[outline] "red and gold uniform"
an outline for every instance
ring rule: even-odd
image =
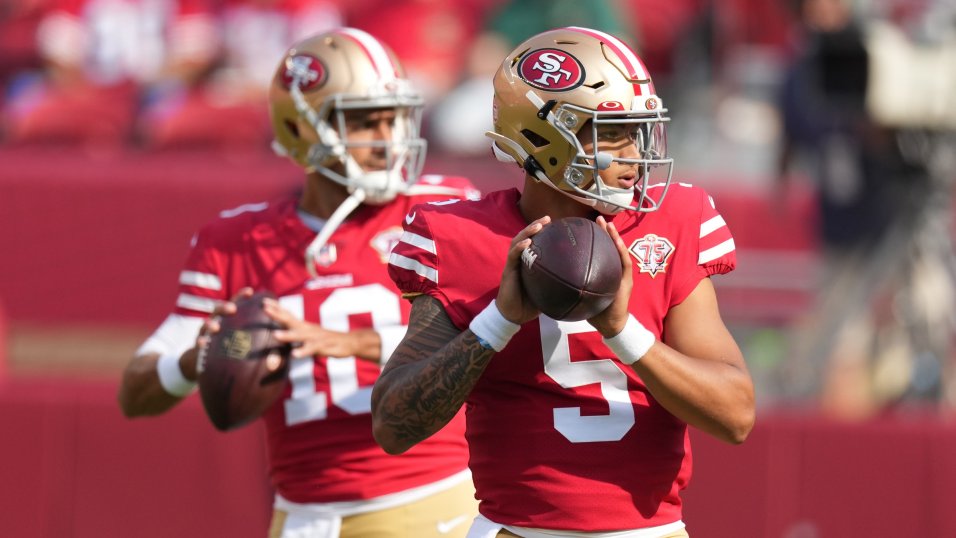
[[[195,236],[180,282],[176,314],[184,316],[207,316],[218,302],[228,300],[243,287],[272,290],[286,309],[328,330],[343,331],[374,327],[382,336],[384,358],[403,335],[411,306],[402,300],[387,273],[387,255],[402,233],[400,222],[415,204],[448,199],[448,195],[399,196],[391,203],[380,206],[362,205],[336,230],[316,260],[316,278],[308,274],[303,253],[317,233],[305,225],[297,210],[297,200],[291,197],[276,203],[249,204],[223,213]],[[400,456],[388,456],[373,440],[370,413],[370,390],[382,366],[352,357],[330,358],[317,356],[292,360],[287,391],[263,416],[267,430],[270,477],[279,496],[295,503],[331,503],[371,499],[419,487],[456,475],[467,468],[467,447],[462,435],[464,426],[461,414],[432,438]],[[478,192],[465,179],[423,176],[422,184],[459,188],[461,198]]]
[[[471,465],[482,515],[496,523],[518,527],[578,531],[608,531],[661,526],[681,521],[681,492],[691,476],[691,455],[687,425],[669,413],[654,398],[633,369],[620,363],[588,322],[561,322],[542,316],[523,325],[504,349],[495,355],[467,400],[467,437],[471,450]],[[406,219],[405,233],[390,258],[390,274],[406,297],[424,293],[440,301],[456,326],[463,330],[495,297],[511,239],[527,225],[518,210],[519,191],[513,189],[492,193],[482,200],[415,207]],[[658,338],[668,341],[662,330],[667,311],[684,300],[703,278],[731,271],[736,264],[732,235],[705,190],[685,184],[672,184],[662,209],[650,213],[624,212],[612,218],[632,256],[635,277],[630,312]],[[660,186],[647,189],[652,197]]]

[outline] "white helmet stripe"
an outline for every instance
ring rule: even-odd
[[[380,76],[385,80],[392,80],[398,78],[398,68],[393,63],[389,55],[379,41],[364,31],[352,28],[344,28],[337,31],[357,42],[369,58]]]
[[[617,55],[624,65],[632,79],[649,80],[650,78],[648,72],[639,57],[624,43],[617,38],[609,34],[596,30],[585,28],[572,26],[567,29],[594,37],[606,43],[611,50]],[[635,95],[645,96],[649,96],[655,93],[648,83],[634,84]]]

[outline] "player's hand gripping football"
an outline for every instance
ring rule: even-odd
[[[540,312],[521,287],[520,268],[522,252],[531,245],[530,237],[541,231],[543,227],[551,222],[551,216],[544,216],[532,222],[517,234],[512,240],[502,275],[496,302],[498,309],[505,318],[512,322],[520,325],[539,316]]]
[[[197,371],[196,367],[198,360],[199,350],[208,345],[213,335],[220,331],[222,316],[228,316],[235,315],[237,311],[236,302],[241,299],[251,297],[255,293],[253,289],[249,287],[244,287],[237,292],[230,300],[219,303],[208,318],[204,322],[197,339],[196,346],[184,356],[187,361],[192,362],[193,371]],[[266,366],[271,370],[276,370],[283,365],[280,358],[276,356],[270,356],[266,362]]]
[[[599,226],[609,234],[617,247],[622,262],[622,273],[621,284],[612,303],[603,311],[587,321],[605,337],[613,337],[622,331],[628,318],[628,306],[633,286],[633,269],[631,259],[627,248],[613,223],[608,223],[602,215],[595,219]]]
[[[220,320],[221,316],[235,314],[236,308],[235,301],[242,297],[247,297],[253,294],[252,288],[243,288],[229,301],[222,302],[216,306],[210,317],[206,319],[200,329],[195,345],[183,354],[181,360],[181,368],[186,378],[195,381],[198,376],[198,372],[197,368],[200,349],[207,345],[212,335],[220,330]]]
[[[381,339],[373,329],[360,329],[347,332],[332,331],[324,328],[320,325],[301,320],[285,309],[276,300],[268,299],[263,302],[266,314],[273,320],[286,327],[286,329],[273,331],[273,335],[279,342],[292,344],[292,358],[300,358],[316,355],[330,357],[348,357],[352,356],[371,361],[379,361],[381,354]]]

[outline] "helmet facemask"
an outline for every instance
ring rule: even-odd
[[[594,111],[571,104],[557,106],[552,124],[575,149],[576,153],[563,172],[562,182],[582,198],[584,203],[591,205],[604,214],[615,214],[625,209],[641,212],[657,211],[662,203],[666,187],[659,198],[654,199],[647,195],[648,187],[655,184],[669,185],[672,173],[673,159],[667,157],[666,133],[665,122],[670,119],[663,115],[667,110],[661,110],[657,113],[622,114],[618,111]],[[614,163],[636,167],[637,175],[633,187],[621,188],[607,184],[600,178],[600,171],[609,168]],[[576,134],[581,129],[590,129],[591,150],[587,151]],[[630,157],[621,155],[628,146],[633,146]],[[601,148],[615,150],[617,157]],[[582,118],[588,118],[580,129]]]
[[[318,141],[310,146],[306,156],[308,167],[345,186],[350,194],[360,189],[364,191],[364,203],[381,204],[389,202],[417,181],[424,163],[426,141],[419,136],[423,105],[421,97],[408,89],[403,81],[389,81],[388,88],[371,88],[368,95],[334,94],[323,100],[317,110],[306,101],[297,85],[293,84],[289,91],[299,114],[316,132]],[[395,110],[390,139],[360,141],[349,136],[349,120],[382,109]],[[384,164],[381,168],[366,170],[353,157],[349,150],[370,150],[384,152]]]
[[[305,261],[308,271],[315,277],[317,256],[335,231],[353,211],[363,204],[385,204],[406,191],[418,180],[424,161],[426,144],[420,135],[423,100],[410,86],[404,70],[393,51],[366,32],[352,28],[339,28],[303,40],[293,45],[278,66],[269,92],[270,112],[275,138],[272,148],[279,154],[289,158],[309,172],[315,172],[346,188],[348,195],[328,217],[318,234],[306,249]]]
[[[655,111],[623,112],[619,109],[606,111],[594,110],[569,103],[558,104],[554,101],[544,102],[532,90],[525,95],[538,110],[538,117],[546,122],[544,128],[537,136],[546,145],[536,149],[547,151],[551,156],[565,154],[564,158],[530,167],[533,175],[539,180],[568,196],[606,215],[613,215],[625,210],[651,213],[659,208],[671,180],[673,161],[666,153],[666,109],[658,107]],[[621,188],[605,184],[599,173],[613,163],[637,166],[638,175],[633,187]],[[636,157],[619,156],[625,146],[615,146],[618,157],[601,150],[602,134],[610,130],[627,134],[628,139],[624,144],[633,144]],[[590,129],[593,148],[588,152],[577,136],[584,129]],[[500,136],[491,134],[496,144],[503,144],[513,150],[520,149],[520,144]],[[659,197],[655,199],[647,195],[648,186],[657,184],[664,186]],[[500,160],[514,160],[499,148],[496,152]],[[566,143],[568,151],[553,149]],[[532,153],[521,151],[525,159]]]
[[[566,27],[543,32],[518,45],[504,60],[494,78],[495,97],[492,108],[494,131],[486,134],[493,139],[493,150],[498,160],[517,163],[531,176],[577,201],[605,214],[614,214],[624,210],[647,212],[658,209],[669,185],[673,160],[666,156],[665,122],[669,121],[646,68],[638,56],[620,39],[600,31],[577,27]],[[621,146],[599,143],[598,136],[613,128],[632,133],[631,140]],[[631,174],[626,167],[637,168],[632,187],[619,188],[619,178],[626,178],[631,184]],[[585,141],[589,136],[598,147],[585,149],[578,135]],[[649,187],[662,182],[664,189],[653,189],[656,200],[648,195]],[[609,179],[606,184],[600,177],[602,170]],[[611,180],[609,172],[619,175]]]

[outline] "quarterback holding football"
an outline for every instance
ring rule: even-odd
[[[729,443],[743,443],[755,423],[754,387],[739,347],[721,319],[711,276],[732,271],[736,262],[732,234],[704,189],[671,181],[673,160],[666,154],[666,111],[640,58],[619,39],[598,31],[570,26],[545,32],[526,40],[504,59],[494,79],[492,148],[499,159],[519,165],[525,172],[524,188],[493,192],[477,201],[417,207],[390,259],[391,276],[413,304],[408,332],[376,382],[372,396],[375,437],[389,453],[401,454],[432,438],[467,404],[467,437],[480,512],[468,536],[657,538],[687,537],[680,494],[691,476],[690,425]],[[615,243],[622,276],[608,307],[584,320],[556,319],[543,315],[522,284],[521,265],[534,236],[551,223],[571,217],[592,219]]]
[[[391,50],[365,32],[345,27],[305,39],[291,47],[281,60],[272,81],[269,99],[276,151],[298,163],[306,172],[303,192],[278,201],[252,203],[224,212],[195,235],[180,278],[175,310],[137,352],[124,373],[119,398],[124,413],[131,417],[160,414],[194,391],[199,348],[206,359],[267,360],[256,355],[279,358],[281,354],[257,353],[257,342],[271,340],[234,323],[238,302],[256,292],[271,292],[254,305],[277,323],[270,336],[292,348],[286,361],[276,361],[276,371],[286,374],[281,392],[262,414],[267,436],[270,479],[276,492],[270,538],[338,538],[427,536],[463,536],[476,511],[460,412],[432,437],[401,456],[388,455],[373,441],[369,403],[372,385],[406,329],[410,309],[387,274],[387,258],[408,212],[417,204],[478,196],[466,178],[420,175],[426,147],[419,133],[423,104]],[[214,401],[222,393],[214,378],[203,382],[203,399],[210,416],[222,430],[243,423],[262,400],[229,393],[231,403]],[[204,347],[219,329],[231,331],[228,340]],[[240,314],[262,326],[260,312],[243,306]],[[203,376],[215,375],[208,369],[222,364],[209,362]],[[226,383],[228,390],[241,390],[238,384]]]

